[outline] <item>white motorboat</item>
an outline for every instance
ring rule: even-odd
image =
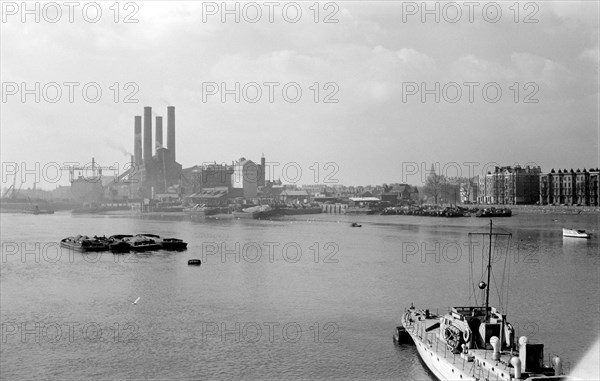
[[[585,230],[577,229],[569,229],[563,228],[563,237],[578,238],[582,238],[587,239],[592,238],[590,234],[585,232]]]

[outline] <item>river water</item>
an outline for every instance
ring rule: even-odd
[[[2,260],[0,273],[2,337],[0,361],[2,379],[207,379],[432,379],[419,361],[414,346],[394,346],[392,336],[401,314],[410,304],[442,313],[450,306],[473,304],[473,294],[481,301],[481,291],[472,291],[470,272],[477,283],[481,277],[483,248],[480,236],[468,236],[468,232],[486,232],[488,220],[476,218],[449,219],[406,216],[376,216],[312,215],[268,221],[221,219],[194,221],[179,219],[142,219],[129,216],[75,216],[65,212],[52,215],[1,214]],[[512,237],[500,236],[493,242],[493,273],[490,300],[496,306],[500,295],[514,329],[534,342],[545,343],[545,356],[560,354],[569,368],[582,358],[599,335],[599,220],[597,215],[521,215],[494,220],[494,232],[512,233]],[[189,243],[187,251],[123,255],[75,253],[58,249],[59,239],[75,234],[106,235],[143,232],[182,238]],[[562,226],[583,228],[595,234],[591,240],[562,239]],[[202,267],[187,266],[190,258],[202,258]],[[361,228],[349,227],[354,220],[362,224]]]

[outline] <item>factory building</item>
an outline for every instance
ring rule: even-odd
[[[203,192],[227,191],[227,199],[243,198],[248,199],[252,199],[257,197],[259,189],[265,187],[266,183],[265,179],[266,167],[264,155],[261,159],[261,164],[257,165],[251,160],[241,158],[230,165],[213,163],[209,164],[199,165],[183,169],[182,174],[183,186],[187,195],[195,195],[194,197]]]
[[[260,168],[252,160],[248,160],[242,157],[234,164],[234,172],[232,176],[232,188],[237,191],[238,195],[246,199],[256,198],[258,193],[258,189]]]
[[[233,172],[233,167],[223,164],[213,163],[215,164],[195,165],[195,166],[183,169],[183,178],[185,191],[187,194],[198,193],[205,189],[220,188],[225,188],[229,190],[231,187],[231,179]]]
[[[167,193],[170,188],[179,190],[180,181],[182,173],[182,166],[176,160],[175,125],[175,109],[172,105],[167,110],[167,141],[165,147],[163,139],[163,116],[156,116],[155,123],[155,139],[153,144],[152,134],[153,120],[151,107],[144,107],[143,116],[134,116],[134,169],[129,173],[130,179],[134,177],[139,183],[138,195],[143,198],[149,198],[158,193]]]

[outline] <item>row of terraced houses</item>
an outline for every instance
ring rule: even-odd
[[[528,204],[555,205],[571,205],[600,206],[599,201],[600,187],[599,176],[600,172],[598,168],[570,170],[563,169],[556,171],[552,169],[549,173],[543,174],[540,167],[516,167],[496,167],[494,171],[480,177],[478,184],[478,194],[477,201],[482,204]]]

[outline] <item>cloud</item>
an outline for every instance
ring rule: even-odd
[[[599,64],[600,54],[599,50],[596,46],[596,48],[591,48],[583,50],[578,56],[579,59],[583,60],[590,61],[594,64],[598,65]]]
[[[547,86],[553,89],[559,88],[560,86],[569,82],[572,76],[568,69],[562,64],[547,58],[524,52],[520,52],[511,54],[511,60],[517,71],[520,79],[538,82],[541,85]]]
[[[589,1],[550,1],[548,2],[544,2],[542,6],[544,8],[548,8],[552,14],[558,18],[564,26],[571,28],[584,27],[598,30],[599,26],[598,21],[598,9],[600,6],[599,2]]]
[[[540,139],[540,146],[557,145],[556,136],[564,136],[564,124],[576,118],[579,136],[597,136],[597,102],[598,74],[598,4],[553,2],[539,3],[538,24],[514,23],[508,9],[502,23],[470,22],[425,24],[420,22],[402,23],[401,5],[393,2],[340,2],[335,24],[314,23],[309,3],[302,4],[305,18],[297,24],[283,22],[278,15],[276,23],[222,23],[217,15],[208,23],[202,21],[201,5],[193,2],[139,2],[138,24],[113,23],[107,2],[104,6],[107,18],[98,24],[2,23],[1,62],[3,81],[98,81],[106,92],[102,104],[23,104],[13,102],[2,105],[2,158],[9,160],[40,159],[60,153],[64,159],[89,160],[90,152],[85,146],[72,143],[85,137],[101,142],[108,133],[129,148],[132,138],[132,118],[147,104],[164,115],[164,100],[177,107],[179,151],[183,165],[224,157],[237,157],[245,147],[269,145],[291,160],[313,160],[313,156],[326,154],[343,157],[342,152],[357,152],[363,148],[365,126],[376,132],[371,143],[395,149],[398,141],[406,142],[406,149],[398,154],[400,160],[430,160],[442,155],[465,155],[465,160],[504,160],[502,148],[490,153],[488,148],[461,153],[444,153],[439,148],[461,145],[467,135],[483,147],[491,136],[521,125],[543,126],[545,133]],[[402,103],[402,82],[500,82],[506,92],[504,104],[451,104],[421,103],[418,94],[410,104]],[[228,104],[202,102],[202,82],[242,83],[272,81],[302,83],[305,103]],[[539,82],[539,106],[514,104],[508,85]],[[109,85],[132,81],[138,83],[140,104],[113,103]],[[314,103],[309,85],[334,81],[339,87],[339,104]],[[375,176],[384,176],[388,163],[374,162],[381,174],[365,168],[352,171],[350,182],[374,181]],[[592,138],[578,145],[560,140],[575,151],[570,160],[597,154],[597,145]],[[97,159],[108,163],[112,157],[122,158],[118,150],[98,146]],[[199,156],[195,143],[201,130],[203,142],[222,142],[214,149],[209,143]],[[526,142],[514,141],[513,152],[530,152]],[[557,160],[552,153],[538,152],[536,157],[541,162]],[[440,143],[428,145],[411,144],[424,141],[434,134]],[[337,135],[346,137],[344,144],[335,144]],[[331,140],[314,138],[331,133]],[[282,142],[281,135],[295,138]]]

